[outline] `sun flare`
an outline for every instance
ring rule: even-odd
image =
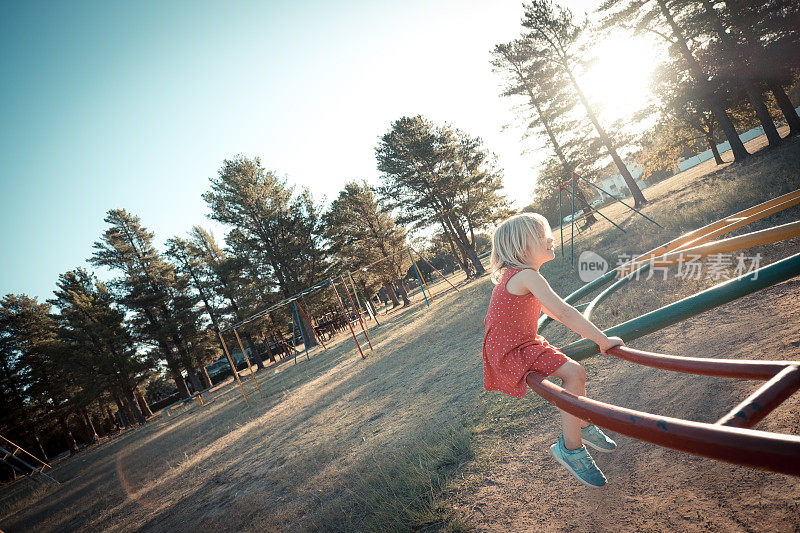
[[[651,94],[649,86],[651,74],[658,63],[659,52],[652,40],[624,35],[610,36],[596,45],[593,51],[596,59],[580,77],[582,89],[592,103],[598,105],[600,113],[608,120],[616,120],[624,118],[645,107]]]

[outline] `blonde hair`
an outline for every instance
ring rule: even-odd
[[[526,254],[532,243],[540,247],[546,246],[546,238],[552,234],[549,223],[543,215],[536,213],[522,213],[510,217],[500,223],[495,229],[492,235],[492,248],[489,267],[493,283],[498,284],[502,269],[509,267],[516,268],[527,268],[531,266],[526,263]]]

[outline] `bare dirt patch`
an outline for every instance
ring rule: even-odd
[[[161,417],[102,446],[90,449],[56,466],[53,475],[64,483],[31,494],[23,505],[0,519],[0,528],[6,531],[117,530],[168,531],[213,530],[286,531],[359,529],[365,521],[370,502],[390,502],[398,498],[383,483],[370,480],[402,459],[404,450],[425,444],[434,449],[449,425],[458,425],[481,391],[481,371],[474,349],[482,334],[482,314],[489,299],[483,281],[436,298],[429,309],[419,302],[401,315],[391,316],[371,332],[375,351],[362,360],[351,340],[342,342],[325,352],[317,351],[311,360],[269,368],[258,375],[265,398],[261,399],[249,384],[250,409],[231,384],[205,409],[193,406],[180,416]]]

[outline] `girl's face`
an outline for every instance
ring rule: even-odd
[[[528,251],[527,258],[531,265],[538,270],[541,265],[555,258],[554,249],[554,239],[551,233],[548,232],[544,240],[544,246],[538,245],[535,241],[531,240],[531,244]]]

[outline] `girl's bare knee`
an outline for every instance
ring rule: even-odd
[[[584,367],[579,363],[571,359],[566,362],[553,373],[553,375],[560,378],[565,381],[585,381],[586,376]]]

